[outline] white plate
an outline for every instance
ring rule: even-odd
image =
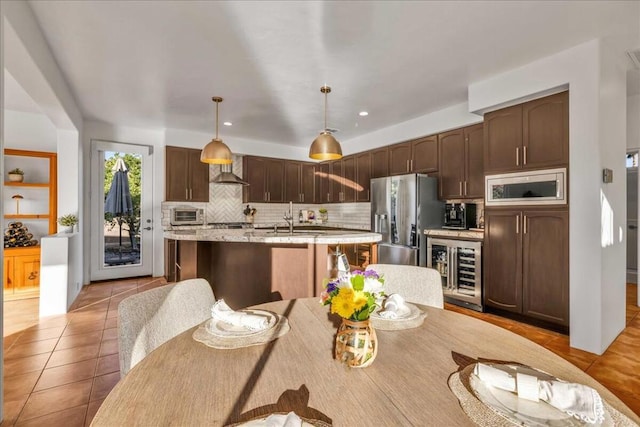
[[[262,310],[242,310],[242,312],[268,317],[268,326],[263,329],[255,330],[249,329],[243,326],[235,326],[216,319],[209,319],[205,325],[206,330],[211,334],[222,337],[246,337],[262,333],[274,327],[277,322],[277,316],[270,312]]]
[[[384,317],[380,315],[381,310],[374,311],[371,315],[372,319],[373,318],[390,321],[400,321],[411,320],[417,318],[421,313],[420,309],[411,303],[405,302],[405,304],[409,309],[409,311],[400,316],[392,319]]]
[[[605,421],[601,424],[587,424],[565,413],[543,401],[536,402],[518,398],[517,394],[490,386],[479,379],[475,374],[471,373],[469,380],[471,388],[476,397],[485,405],[503,417],[519,425],[534,426],[548,426],[557,427],[590,425],[595,426],[607,426],[614,425],[610,416],[605,410]],[[535,376],[542,380],[557,380],[553,376],[529,367],[518,365],[506,365],[523,373]]]

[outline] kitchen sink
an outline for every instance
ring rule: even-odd
[[[188,230],[173,230],[172,233],[178,235],[195,235],[197,231],[198,230],[192,229]]]

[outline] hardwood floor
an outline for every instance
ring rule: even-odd
[[[116,330],[117,306],[121,300],[132,294],[166,284],[164,278],[139,278],[96,284],[84,287],[71,312],[65,315],[37,319],[38,299],[4,302],[4,420],[0,426],[88,426],[103,400],[120,378]],[[445,308],[479,318],[517,333],[549,349],[585,371],[611,390],[635,412],[640,413],[640,375],[640,309],[637,305],[637,285],[627,285],[627,327],[602,356],[570,348],[567,336],[492,315],[472,311],[447,304]]]

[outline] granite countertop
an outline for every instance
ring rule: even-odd
[[[315,230],[294,230],[294,234],[289,234],[287,229],[280,228],[277,234],[271,229],[258,230],[254,229],[201,229],[179,230],[168,230],[163,233],[164,238],[180,240],[226,242],[274,243],[310,244],[371,243],[380,241],[382,237],[380,234],[371,232],[327,229]]]
[[[425,235],[435,237],[441,237],[463,239],[484,240],[484,231],[478,230],[463,230],[441,229],[426,229],[424,232]]]

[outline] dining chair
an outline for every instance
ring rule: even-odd
[[[384,276],[385,282],[385,294],[399,293],[406,301],[438,308],[444,308],[444,303],[441,278],[440,273],[435,269],[423,267],[406,265],[378,264],[369,264],[365,270],[374,270],[379,274]]]
[[[215,301],[213,290],[206,279],[189,279],[170,285],[163,286],[133,295],[122,300],[118,307],[118,334],[119,356],[121,377],[125,376],[131,369],[151,352],[165,342],[185,331],[201,323],[211,317],[211,308]]]

